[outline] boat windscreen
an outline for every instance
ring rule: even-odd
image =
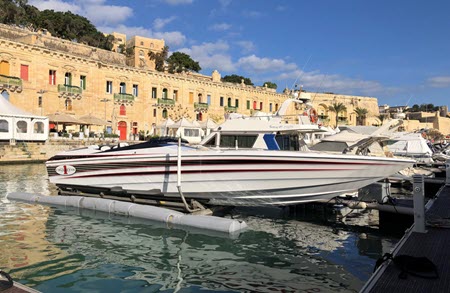
[[[151,139],[148,141],[137,144],[127,146],[123,147],[116,147],[109,150],[105,150],[104,152],[113,152],[119,150],[123,151],[124,150],[132,150],[136,149],[153,148],[158,147],[165,146],[169,144],[178,143],[178,139],[173,137],[163,137],[159,138],[155,138]],[[189,142],[188,141],[184,139],[180,139],[183,144],[187,144]]]

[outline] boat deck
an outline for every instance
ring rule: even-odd
[[[436,265],[439,276],[437,279],[428,279],[408,274],[406,278],[399,278],[401,271],[392,261],[385,262],[370,279],[361,291],[362,292],[449,292],[450,290],[450,250],[448,246],[450,242],[450,183],[440,189],[434,202],[431,207],[426,212],[427,224],[426,233],[421,233],[413,232],[411,228],[393,251],[393,255],[408,255],[416,257],[426,257]]]
[[[14,286],[10,288],[2,290],[2,291],[0,290],[3,293],[39,293],[41,292],[36,290],[21,284],[16,282],[14,282]]]

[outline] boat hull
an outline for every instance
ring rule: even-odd
[[[214,205],[241,205],[250,206],[273,205],[288,205],[330,198],[347,192],[351,192],[384,178],[410,165],[412,161],[392,159],[355,156],[340,156],[309,153],[301,154],[297,152],[243,151],[190,151],[183,155],[181,169],[181,188],[185,197],[199,200]],[[158,189],[167,199],[179,197],[177,186],[177,153],[167,153],[165,154],[144,154],[101,156],[70,160],[47,161],[47,169],[51,182],[61,187],[81,190],[85,187],[106,188],[119,187],[131,194],[135,192],[144,194]]]

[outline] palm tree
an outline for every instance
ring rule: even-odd
[[[381,125],[383,125],[384,120],[388,117],[384,114],[381,114],[375,117],[380,121]]]
[[[339,114],[340,112],[345,111],[347,110],[346,106],[343,103],[339,102],[334,102],[333,104],[329,106],[329,110],[335,112],[336,114],[336,127],[338,126]]]
[[[368,114],[368,110],[364,108],[357,107],[354,111],[356,113],[357,117],[357,125],[364,125],[365,123],[366,115]]]

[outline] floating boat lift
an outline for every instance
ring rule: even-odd
[[[197,230],[207,230],[235,236],[247,229],[246,222],[236,220],[212,216],[212,211],[206,208],[198,202],[192,200],[189,204],[184,197],[181,184],[181,140],[179,139],[178,146],[177,169],[177,188],[181,198],[177,201],[170,201],[164,200],[164,194],[159,190],[150,191],[155,195],[155,199],[139,198],[138,195],[123,196],[124,191],[119,187],[116,189],[110,189],[109,193],[101,192],[98,194],[64,191],[64,195],[52,196],[42,196],[42,195],[19,192],[8,193],[7,198],[15,200],[44,204],[68,207],[73,207],[81,209],[87,209],[126,216],[147,219],[153,221],[166,223],[169,228],[174,227],[193,228]],[[187,213],[184,213],[173,209],[182,210]],[[164,206],[168,208],[159,207],[154,205]],[[146,194],[150,194],[147,190]]]

